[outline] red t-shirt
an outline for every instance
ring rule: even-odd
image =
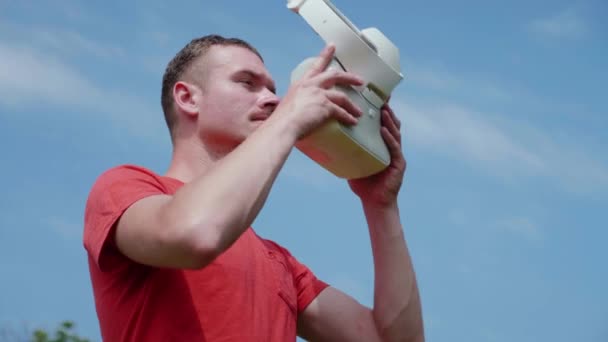
[[[113,229],[118,218],[131,204],[144,197],[157,194],[173,194],[183,183],[175,179],[160,176],[144,168],[124,164],[107,171],[96,180],[88,199],[85,212],[84,245],[88,253],[89,267],[97,313],[104,342],[127,341],[214,341],[296,341],[296,318],[328,284],[317,279],[309,269],[300,263],[285,249],[271,241],[262,239],[250,228],[228,249],[207,266],[199,270],[187,270],[151,267],[134,262],[119,252],[114,242]]]

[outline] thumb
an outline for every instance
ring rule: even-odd
[[[332,60],[335,52],[335,45],[331,43],[326,45],[317,58],[315,62],[309,71],[308,76],[312,77],[317,75],[324,71],[328,66]]]

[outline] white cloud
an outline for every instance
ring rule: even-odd
[[[417,84],[432,88],[433,89],[443,89],[456,87],[460,82],[454,76],[439,72],[430,68],[418,66],[412,63],[407,63],[408,67],[406,78],[412,82],[413,84]]]
[[[495,218],[494,215],[488,216],[486,215],[476,207],[474,208],[463,203],[459,203],[459,206],[452,208],[447,211],[447,218],[450,224],[458,227],[464,232],[468,234],[478,235],[480,231],[479,228],[482,227],[495,235],[495,234],[508,235],[533,243],[541,242],[544,236],[542,227],[536,220],[529,217],[516,215],[504,217]],[[456,270],[461,273],[469,273],[473,272],[473,265],[463,262],[455,266]],[[487,261],[488,257],[483,259]]]
[[[70,55],[84,55],[107,59],[118,59],[126,57],[126,52],[122,47],[112,44],[92,39],[75,30],[62,29],[53,27],[31,26],[7,22],[0,22],[0,29],[6,34],[0,37],[5,43],[14,44],[23,44],[27,41],[27,46],[34,47],[39,50],[52,53],[63,56]]]
[[[502,101],[513,99],[514,95],[492,83],[479,79],[475,79],[469,75],[469,76],[456,75],[442,70],[442,67],[425,65],[415,62],[409,61],[404,64],[408,66],[405,72],[405,82],[415,87],[420,87],[435,90],[449,91],[451,93],[464,94],[468,96],[474,96],[477,98],[483,98],[487,100]]]
[[[79,106],[92,104],[100,100],[102,96],[101,91],[72,68],[49,56],[23,46],[11,46],[0,42],[0,104],[15,106],[21,106],[30,103],[39,103],[40,101],[52,104],[73,105]]]
[[[462,161],[481,171],[510,182],[523,180],[521,179],[548,181],[569,192],[582,194],[602,191],[608,189],[608,169],[605,162],[595,156],[591,150],[578,146],[571,140],[557,139],[541,129],[497,115],[488,113],[481,113],[467,107],[437,102],[433,106],[410,100],[403,100],[397,97],[392,100],[392,105],[396,113],[402,118],[406,148],[422,148],[435,154]],[[291,180],[305,183],[317,189],[327,189],[335,183],[334,176],[297,151],[295,156],[289,159],[284,171]]]
[[[577,193],[586,193],[608,189],[608,168],[602,161],[595,158],[591,151],[579,147],[570,141],[558,141],[543,131],[524,123],[514,121],[494,115],[480,113],[468,108],[447,104],[426,105],[410,101],[395,99],[392,106],[403,122],[406,142],[414,148],[423,148],[438,154],[461,160],[482,168],[497,176],[511,178],[519,176],[536,177],[552,180],[569,191]]]
[[[583,36],[587,33],[588,29],[586,22],[581,16],[571,9],[569,9],[545,18],[540,18],[531,22],[529,26],[533,33],[543,36],[555,38],[579,38]]]
[[[428,106],[414,105],[395,99],[393,103],[393,108],[401,117],[404,127],[406,139],[410,140],[414,145],[436,149],[470,161],[500,166],[514,164],[523,164],[529,168],[537,169],[542,167],[542,160],[534,153],[518,142],[490,121],[479,114],[468,109],[452,105],[440,105]]]
[[[62,52],[72,54],[81,52],[98,57],[105,58],[123,58],[126,54],[124,50],[120,47],[96,41],[88,38],[77,32],[72,31],[44,28],[37,28],[30,31],[32,38],[40,44],[38,45],[47,46]]]
[[[68,64],[48,53],[44,53],[32,47],[23,45],[13,45],[0,42],[0,105],[10,108],[33,109],[38,109],[34,112],[44,116],[44,111],[39,109],[53,107],[67,109],[66,113],[79,113],[79,115],[100,115],[109,119],[113,122],[128,129],[130,133],[140,136],[154,136],[164,130],[160,105],[153,107],[141,99],[127,94],[118,89],[105,89],[97,85]]]

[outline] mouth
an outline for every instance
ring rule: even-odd
[[[261,113],[256,113],[251,116],[251,120],[254,121],[263,121],[267,119],[272,114],[270,113],[263,112]]]

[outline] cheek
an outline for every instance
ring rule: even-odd
[[[234,84],[233,84],[222,87],[217,87],[213,93],[208,94],[207,99],[209,105],[208,108],[208,112],[215,117],[230,121],[234,121],[241,117],[245,117],[255,103],[255,98],[241,86]]]
[[[230,135],[235,128],[242,126],[247,119],[248,115],[255,104],[255,97],[243,88],[236,85],[222,87],[215,87],[212,91],[208,91],[204,99],[199,120],[199,128],[201,133],[212,136],[221,135]]]

